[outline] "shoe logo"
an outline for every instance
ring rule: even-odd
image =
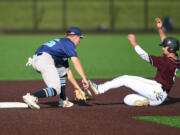
[[[159,102],[160,99],[162,102],[163,98],[163,94],[160,92],[158,92],[154,91],[154,93],[156,97],[156,98]]]

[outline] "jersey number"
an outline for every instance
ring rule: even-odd
[[[54,39],[54,40],[47,42],[43,45],[45,45],[49,47],[54,47],[52,46],[56,45],[56,40],[57,42],[61,39]]]
[[[177,69],[176,67],[173,79],[174,83],[175,81],[178,70],[178,67]]]

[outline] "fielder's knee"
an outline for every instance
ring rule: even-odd
[[[59,94],[60,96],[61,90],[61,88],[56,89],[58,88],[55,89],[55,90],[58,96]]]
[[[56,94],[57,96],[60,95],[61,91],[61,87],[64,86],[66,86],[66,75],[64,75],[64,76],[60,78],[60,85],[55,87],[55,86],[50,87],[54,89],[54,91],[56,91]]]
[[[49,86],[49,88],[51,88],[54,92],[55,90],[56,95],[53,96],[55,96],[59,95],[61,92],[61,86],[59,85],[57,86]]]

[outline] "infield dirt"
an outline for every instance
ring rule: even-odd
[[[40,99],[39,101],[41,108],[40,110],[22,109],[0,109],[0,135],[67,135],[180,135],[180,129],[176,128],[140,120],[133,119],[132,117],[137,116],[169,116],[180,115],[180,78],[178,78],[170,93],[167,101],[162,105],[154,107],[132,107],[128,106],[123,103],[123,98],[128,94],[133,92],[129,89],[124,87],[113,90],[101,95],[95,96],[90,100],[86,102],[76,102],[74,99],[74,95],[72,86],[68,82],[67,87],[67,96],[71,101],[75,103],[75,106],[71,108],[57,108],[59,97],[55,97],[43,99]],[[0,84],[0,102],[22,102],[22,96],[28,92],[34,92],[41,89],[45,87],[44,81],[1,81]],[[106,79],[104,80],[94,80],[95,82],[100,83],[108,80]]]

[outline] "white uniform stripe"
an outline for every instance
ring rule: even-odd
[[[42,89],[45,91],[46,95],[47,98],[49,96],[46,90],[47,89]]]

